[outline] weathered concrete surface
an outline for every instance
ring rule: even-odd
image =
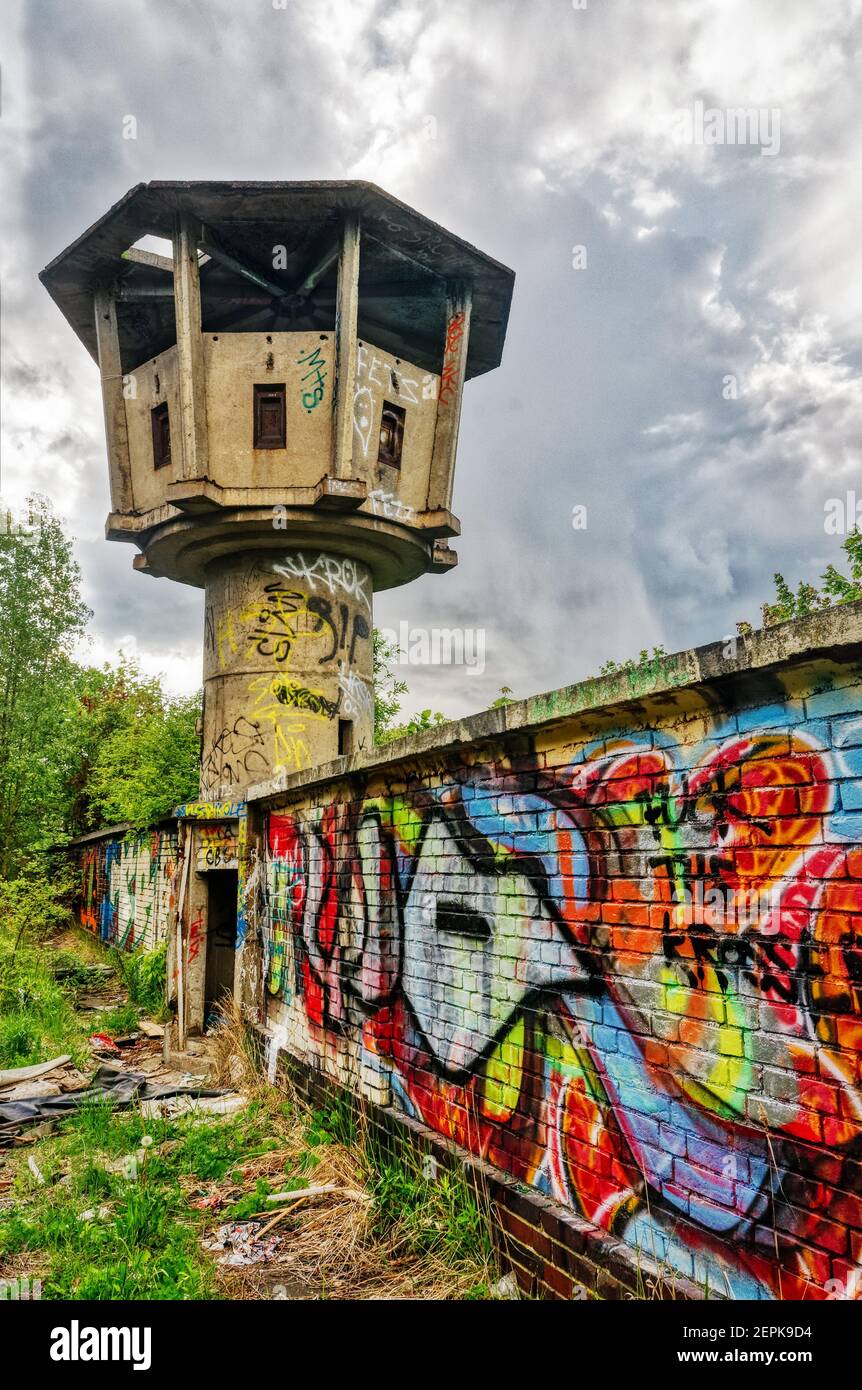
[[[373,741],[373,591],[370,570],[358,561],[315,551],[286,550],[277,558],[241,556],[215,566],[209,571],[206,595],[204,662],[204,734],[201,779],[201,796],[213,797],[266,776],[297,771],[327,762],[339,755],[339,728],[344,747],[370,751]]]

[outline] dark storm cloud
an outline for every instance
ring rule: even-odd
[[[732,633],[737,619],[756,619],[775,570],[812,580],[837,556],[837,541],[823,533],[823,504],[858,479],[862,297],[857,232],[851,214],[859,178],[859,98],[852,63],[861,6],[830,0],[816,7],[798,0],[597,3],[577,12],[566,0],[442,0],[290,0],[286,7],[222,0],[16,4],[19,58],[4,66],[3,152],[17,189],[18,219],[2,214],[12,251],[4,312],[6,429],[3,485],[49,490],[76,532],[97,643],[105,652],[133,633],[140,652],[190,687],[199,675],[200,595],[131,573],[131,549],[101,540],[108,493],[95,369],[34,279],[39,268],[140,178],[370,178],[515,268],[518,278],[503,367],[467,386],[454,504],[462,523],[458,569],[379,596],[378,623],[482,629],[488,648],[482,677],[458,668],[409,669],[409,709],[432,705],[454,715],[486,704],[505,683],[522,695],[576,679],[658,642],[670,649]],[[718,108],[750,106],[780,110],[782,147],[774,158],[750,147],[681,146],[668,134],[673,117],[699,99]],[[587,530],[572,529],[573,507],[587,507]],[[123,117],[135,117],[137,139],[123,140]],[[582,245],[587,267],[572,267]]]

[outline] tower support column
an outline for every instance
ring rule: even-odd
[[[373,594],[371,570],[359,560],[314,549],[287,549],[283,552],[251,553],[213,562],[207,569],[204,656],[204,726],[200,794],[208,798],[288,772],[300,771],[373,744]]]

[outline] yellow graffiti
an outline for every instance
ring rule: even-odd
[[[311,750],[304,736],[306,728],[305,719],[278,700],[274,687],[279,687],[280,680],[264,675],[253,678],[248,684],[248,692],[254,699],[252,714],[259,722],[267,724],[272,731],[273,741],[272,772],[297,771],[309,766],[311,761]]]
[[[200,827],[197,851],[197,866],[199,870],[214,868],[233,868],[237,862],[237,837],[232,827],[222,824],[220,825],[208,825]]]
[[[239,614],[240,623],[251,628],[246,637],[247,644],[259,655],[270,657],[284,668],[297,642],[304,639],[316,642],[333,639],[331,623],[319,612],[309,608],[309,598],[301,592],[287,588],[280,579],[265,586],[263,597],[252,600]]]
[[[230,655],[235,655],[238,649],[234,626],[233,614],[229,612],[217,620],[216,627],[216,639],[219,667],[224,666],[224,650],[226,645]]]

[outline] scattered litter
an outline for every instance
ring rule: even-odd
[[[84,1222],[91,1222],[97,1219],[104,1219],[110,1215],[110,1209],[104,1205],[96,1209],[88,1209],[79,1214],[78,1220]]]
[[[56,1120],[50,1120],[35,1125],[25,1134],[12,1133],[9,1142],[15,1145],[30,1145],[50,1136],[56,1129]],[[0,1148],[4,1143],[2,1128],[0,1128]]]
[[[248,1104],[247,1098],[240,1095],[229,1094],[202,1098],[192,1094],[177,1094],[168,1098],[160,1099],[147,1099],[142,1102],[141,1109],[142,1115],[149,1117],[171,1118],[185,1114],[198,1113],[227,1117],[235,1114]]]
[[[240,1108],[235,1102],[247,1103],[241,1097],[227,1096],[222,1090],[200,1087],[184,1088],[173,1083],[155,1087],[146,1076],[103,1063],[99,1066],[88,1088],[52,1096],[13,1101],[0,1097],[0,1148],[19,1141],[21,1131],[46,1120],[52,1121],[75,1111],[82,1104],[97,1098],[107,1098],[115,1107],[126,1107],[142,1101],[160,1100],[179,1095],[184,1099],[203,1098],[214,1101],[225,1099],[233,1105],[233,1110]],[[33,1138],[35,1131],[31,1129],[23,1143]]]
[[[243,1266],[269,1263],[275,1258],[283,1242],[283,1238],[278,1235],[270,1235],[260,1240],[261,1223],[257,1221],[229,1223],[218,1228],[213,1240],[204,1243],[204,1249],[223,1252],[216,1264],[228,1266]]]
[[[46,1179],[32,1153],[28,1158],[27,1163],[28,1168],[33,1176],[40,1185],[46,1185]]]
[[[220,1194],[214,1193],[208,1195],[190,1199],[188,1205],[196,1210],[217,1212],[225,1203],[225,1198]]]
[[[41,1077],[63,1066],[71,1060],[71,1054],[64,1054],[49,1061],[6,1070],[0,1070],[0,1090],[19,1083]]]
[[[153,1022],[147,1019],[141,1019],[139,1026],[140,1030],[147,1038],[163,1038],[165,1031],[164,1026]]]
[[[92,994],[80,996],[76,1002],[75,1007],[78,1012],[106,1012],[108,1006],[112,1002],[103,995]]]
[[[509,1272],[491,1286],[490,1292],[492,1297],[497,1300],[520,1300],[520,1290],[514,1273]]]
[[[65,1068],[57,1075],[56,1080],[61,1092],[66,1093],[87,1089],[90,1085],[89,1077],[71,1066]],[[1,1099],[8,1099],[5,1095]]]
[[[115,1054],[119,1055],[120,1050],[113,1039],[105,1033],[97,1033],[90,1036],[89,1043],[91,1050],[97,1053],[105,1052],[111,1055]]]
[[[115,1037],[112,1041],[117,1048],[123,1049],[133,1047],[141,1039],[143,1035],[140,1030],[126,1035]]]

